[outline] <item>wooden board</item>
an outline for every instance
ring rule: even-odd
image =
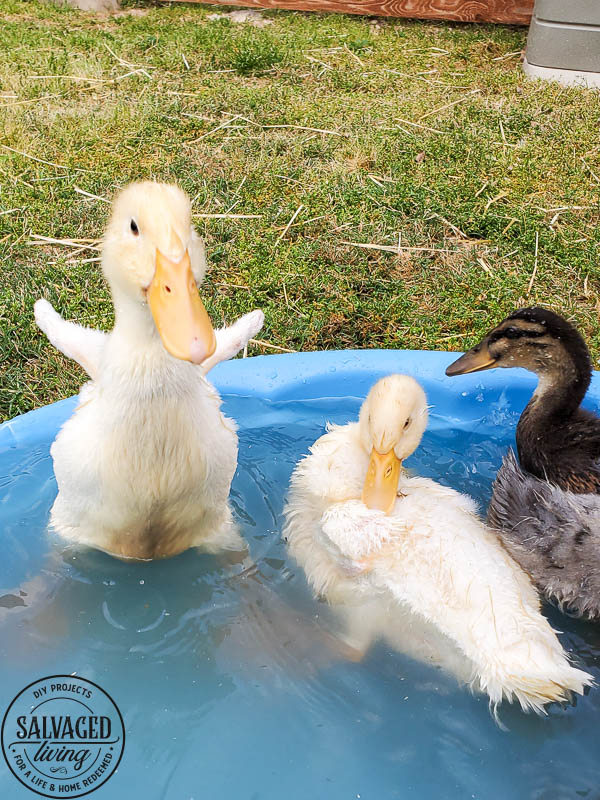
[[[400,17],[470,22],[491,22],[528,25],[530,21],[535,0],[355,0],[351,3],[347,0],[224,0],[218,5],[227,5],[271,9],[283,9],[334,12],[367,15]],[[171,0],[175,2],[191,2],[206,3],[212,0]]]

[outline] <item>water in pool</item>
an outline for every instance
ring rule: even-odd
[[[70,550],[53,543],[45,529],[55,490],[48,441],[26,450],[12,449],[0,468],[0,524],[3,548],[0,587],[0,683],[4,707],[27,683],[47,675],[77,673],[94,681],[110,692],[125,716],[127,748],[118,771],[101,793],[117,800],[135,795],[146,800],[269,800],[319,798],[334,800],[410,798],[442,800],[528,798],[538,800],[597,799],[600,795],[600,749],[596,735],[600,709],[600,690],[593,689],[571,707],[552,706],[546,719],[524,714],[517,707],[502,705],[499,715],[507,731],[495,724],[484,696],[474,696],[441,671],[379,644],[358,664],[341,656],[328,607],[312,598],[300,569],[288,559],[279,534],[287,483],[295,462],[321,433],[327,420],[342,423],[357,416],[360,398],[280,402],[225,396],[226,413],[241,421],[239,465],[231,493],[235,513],[249,545],[250,557],[234,563],[190,551],[172,560],[149,563],[121,562],[99,552]],[[473,431],[433,410],[429,430],[408,467],[475,496],[485,506],[492,481],[518,418],[498,405]],[[545,609],[565,646],[596,678],[600,678],[600,626],[574,621],[549,608]],[[33,795],[20,785],[0,761],[0,797],[29,798]]]

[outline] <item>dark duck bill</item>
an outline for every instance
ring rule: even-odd
[[[466,374],[491,368],[496,366],[496,360],[490,352],[486,338],[481,342],[446,368],[446,376],[452,376]]]

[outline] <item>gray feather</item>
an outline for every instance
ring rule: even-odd
[[[497,531],[506,549],[529,575],[546,597],[557,604],[567,613],[590,618],[600,618],[600,494],[577,494],[565,491],[522,471],[511,449],[504,459],[493,486],[493,495],[488,512],[488,521]]]

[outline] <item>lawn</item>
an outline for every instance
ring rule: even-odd
[[[596,360],[600,355],[600,271],[599,267],[600,107],[598,93],[526,81],[519,67],[526,30],[499,26],[470,26],[283,12],[265,13],[271,23],[262,29],[209,17],[222,9],[206,6],[131,4],[115,17],[97,17],[44,3],[0,0],[0,170],[2,190],[0,197],[0,420],[77,392],[85,374],[50,347],[33,322],[32,305],[43,294],[65,317],[108,330],[112,323],[111,301],[101,276],[94,242],[101,235],[113,192],[131,180],[150,177],[179,183],[194,199],[195,223],[207,242],[210,271],[201,291],[215,325],[260,306],[265,312],[264,345],[251,346],[250,355],[286,349],[383,348],[465,349],[509,311],[524,304],[544,303],[574,319],[590,343]],[[86,241],[87,249],[45,242],[40,237]]]

